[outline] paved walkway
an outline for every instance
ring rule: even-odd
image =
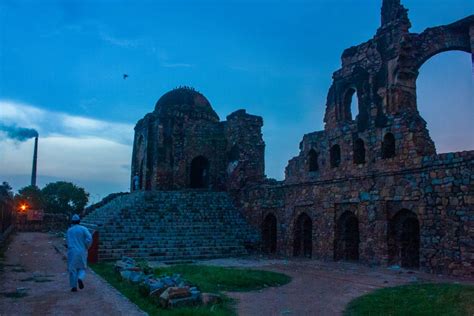
[[[6,297],[0,294],[0,315],[92,315],[144,315],[138,308],[100,278],[89,270],[85,283],[85,289],[75,293],[70,292],[66,270],[66,263],[62,255],[55,250],[54,245],[63,243],[62,239],[43,233],[16,233],[6,252],[6,257],[3,263],[3,272],[0,272],[0,293],[16,293],[18,289],[26,292],[26,296],[19,298]]]

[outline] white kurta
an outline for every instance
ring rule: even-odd
[[[92,237],[88,229],[83,226],[79,225],[74,225],[68,229],[66,239],[67,237],[68,255],[68,271],[71,272],[81,269],[85,269],[87,266],[87,251],[90,246],[92,242]]]

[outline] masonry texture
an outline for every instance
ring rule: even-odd
[[[395,265],[443,274],[474,276],[474,151],[438,154],[423,119],[417,109],[416,82],[419,68],[432,56],[448,50],[459,50],[474,54],[474,15],[448,25],[430,28],[419,34],[409,33],[410,23],[406,9],[396,0],[383,0],[381,26],[369,41],[345,50],[342,55],[342,68],[333,73],[333,83],[328,92],[324,130],[304,135],[298,156],[289,161],[283,182],[267,179],[264,174],[264,144],[261,131],[263,119],[240,110],[228,115],[226,121],[221,121],[204,95],[191,88],[183,87],[172,90],[159,98],[154,110],[136,124],[131,179],[132,197],[120,197],[108,204],[115,206],[116,212],[105,212],[106,205],[88,216],[100,226],[107,221],[96,214],[122,214],[122,219],[140,214],[118,210],[121,198],[129,201],[141,199],[139,193],[145,191],[161,191],[180,208],[181,221],[187,205],[199,208],[200,228],[207,221],[207,230],[212,236],[212,228],[238,221],[248,236],[254,236],[239,219],[225,221],[215,216],[222,209],[240,213],[262,238],[248,237],[248,241],[261,240],[259,248],[262,252],[292,256],[300,256],[331,260],[348,260],[380,265]],[[107,248],[116,249],[116,232],[125,228],[102,228],[108,239]],[[223,202],[230,195],[235,206],[219,201],[219,193]],[[206,200],[212,215],[206,221]],[[191,240],[179,240],[187,250]],[[358,105],[356,112],[351,110],[355,97]],[[241,249],[245,242],[241,240],[233,249]],[[142,229],[126,229],[129,235]],[[170,216],[168,227],[176,224]],[[134,201],[133,208],[144,203]],[[142,207],[148,213],[153,206]],[[190,196],[193,191],[206,193]],[[178,194],[186,194],[186,199],[180,199]],[[128,239],[121,239],[120,244],[126,244]],[[160,220],[148,214],[149,219]]]

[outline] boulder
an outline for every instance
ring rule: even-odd
[[[169,288],[167,288],[159,297],[159,303],[163,308],[167,308],[168,307],[169,297]]]
[[[183,298],[191,296],[191,292],[190,292],[189,288],[185,287],[181,288],[179,287],[170,287],[169,290],[168,295],[170,300],[172,299]]]
[[[128,257],[124,257],[120,260],[116,261],[115,265],[114,266],[115,271],[119,272],[125,270],[131,270],[138,271],[140,270],[139,266],[138,268],[134,259]]]

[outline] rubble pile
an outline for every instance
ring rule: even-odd
[[[139,265],[133,258],[124,257],[116,262],[114,268],[116,272],[120,274],[121,278],[133,284],[138,284],[140,293],[144,296],[149,296],[155,304],[165,308],[172,308],[205,304],[213,304],[220,301],[220,296],[216,294],[206,293],[202,293],[197,287],[193,286],[184,280],[180,274],[166,275],[157,277],[153,274],[153,270],[146,265]]]

